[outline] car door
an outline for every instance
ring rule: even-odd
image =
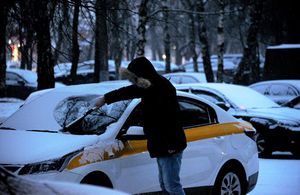
[[[216,123],[217,119],[213,109],[205,104],[190,98],[180,98],[179,102],[182,114],[182,119],[188,143],[188,146],[183,154],[181,176],[181,180],[184,187],[193,187],[206,186],[210,185],[216,169],[222,158],[222,153],[225,149],[225,141],[224,137],[215,137],[212,135],[217,129]],[[144,136],[136,136],[125,140],[124,144],[125,146],[124,153],[125,157],[120,159],[120,166],[121,172],[119,180],[128,182],[118,184],[118,189],[124,190],[128,192],[135,193],[158,191],[160,190],[156,160],[157,159],[151,159],[147,151],[146,140]],[[123,127],[118,137],[121,138],[129,128],[143,126],[140,107],[138,105],[128,118]]]
[[[290,86],[286,84],[282,84],[278,83],[280,84],[272,84],[269,91],[269,96],[270,94],[271,99],[279,104],[282,104],[287,102],[297,96],[297,92]]]
[[[185,131],[186,137],[188,142],[188,146],[184,152],[183,156],[181,174],[181,181],[185,188],[196,188],[211,185],[212,179],[216,177],[215,172],[218,166],[222,159],[222,154],[225,150],[225,145],[226,139],[222,136],[215,136],[215,133],[221,129],[217,122],[217,117],[215,112],[213,108],[208,105],[204,103],[191,98],[179,98],[180,109],[181,108],[182,121]]]

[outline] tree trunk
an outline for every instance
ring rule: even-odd
[[[164,43],[165,57],[166,55],[165,62],[165,71],[166,73],[170,73],[171,71],[171,63],[170,44],[170,40],[169,23],[169,17],[168,8],[169,7],[165,6],[163,8],[163,15],[165,24],[164,27]]]
[[[243,57],[238,67],[237,72],[234,78],[234,83],[249,85],[250,84],[259,81],[260,77],[259,62],[259,50],[257,38],[259,30],[259,24],[261,19],[264,1],[258,1],[252,0],[250,6],[250,25],[248,30],[247,37],[246,45],[244,48]]]
[[[223,82],[224,64],[223,58],[224,54],[224,15],[225,7],[224,0],[219,0],[220,13],[218,19],[217,36],[218,57],[218,63],[217,78],[217,82]]]
[[[78,41],[78,26],[79,10],[81,2],[81,0],[74,0],[74,12],[73,16],[72,35],[72,57],[71,76],[71,83],[75,84],[76,82],[77,70],[79,58],[80,53]]]
[[[5,96],[6,94],[6,90],[5,86],[6,80],[6,33],[7,17],[7,7],[2,1],[0,4],[0,97]]]
[[[69,26],[69,16],[68,11],[69,13],[68,4],[68,0],[64,0],[61,2],[62,10],[62,18],[60,18],[57,31],[58,31],[56,46],[54,54],[54,64],[57,64],[59,61],[59,56],[62,51],[63,50],[62,47],[64,40],[64,33],[68,33],[68,30],[66,30]]]
[[[196,38],[195,21],[195,17],[193,13],[188,13],[189,22],[188,20],[189,26],[189,49],[191,50],[193,63],[193,68],[194,72],[199,72],[198,61],[198,55],[196,49]],[[182,4],[184,5],[185,9],[190,10],[194,10],[194,6],[191,2],[190,0],[189,1],[185,0],[182,0]]]
[[[147,12],[147,6],[148,0],[142,0],[140,5],[139,12],[139,21],[137,30],[138,34],[137,51],[137,56],[144,56],[145,50],[144,52],[146,41],[146,35],[145,37],[146,31],[146,24],[148,19]]]
[[[214,82],[214,75],[212,69],[210,58],[210,54],[209,49],[208,39],[206,27],[205,20],[204,16],[202,14],[198,14],[198,23],[199,21],[198,30],[199,38],[201,45],[201,50],[203,62],[204,70],[206,77],[207,81],[210,82]],[[203,0],[198,0],[196,3],[196,11],[202,13],[204,13],[204,5]]]
[[[96,11],[96,24],[95,29],[96,27],[95,38],[95,70],[94,68],[95,74],[95,82],[104,81],[109,80],[108,63],[108,43],[107,24],[107,20],[106,22],[107,15],[106,0],[97,0],[96,3],[95,7]]]
[[[37,39],[37,63],[38,85],[38,90],[42,89],[53,88],[55,84],[53,67],[54,65],[51,49],[50,26],[50,22],[48,6],[49,0],[33,0],[34,14],[34,25],[36,33]]]
[[[115,79],[118,80],[119,78],[119,69],[121,65],[121,64],[123,49],[121,34],[120,33],[121,19],[119,15],[119,7],[120,1],[113,1],[112,14],[112,19],[114,22],[112,29],[111,28],[113,38],[112,41],[112,49],[113,57],[115,65]]]

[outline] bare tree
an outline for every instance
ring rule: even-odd
[[[77,70],[79,59],[80,52],[79,48],[78,39],[78,26],[79,10],[81,2],[81,0],[73,0],[74,2],[74,12],[73,16],[72,35],[72,57],[71,76],[71,83],[75,83],[76,82]]]
[[[196,49],[196,37],[195,20],[195,16],[193,12],[195,5],[189,0],[182,0],[182,2],[184,6],[184,8],[192,11],[189,13],[187,13],[188,17],[189,29],[189,47],[191,51],[193,63],[193,66],[194,72],[199,72],[198,63],[198,55]]]
[[[252,0],[249,7],[250,11],[249,18],[250,16],[250,23],[249,28],[247,34],[247,38],[246,45],[243,52],[243,57],[238,67],[237,72],[234,78],[234,83],[246,84],[250,84],[259,80],[260,71],[259,68],[259,50],[257,37],[259,32],[259,24],[261,19],[264,2],[265,1],[258,1]]]
[[[223,82],[224,64],[223,58],[224,54],[224,17],[225,5],[224,0],[218,0],[220,11],[218,19],[217,36],[217,43],[218,53],[217,51],[218,57],[218,63],[217,78],[217,82]]]
[[[199,38],[201,45],[201,50],[203,62],[204,70],[206,77],[208,82],[214,82],[214,75],[212,69],[210,58],[209,44],[208,41],[207,33],[204,15],[202,14],[197,14],[198,17],[197,18],[199,24],[198,27],[198,32]],[[205,12],[204,8],[204,4],[203,0],[199,0],[197,1],[196,2],[196,11],[200,13],[204,13]]]
[[[6,30],[8,14],[8,3],[1,1],[0,6],[0,96],[4,96],[5,94],[5,90],[6,72]]]
[[[37,62],[38,84],[38,89],[53,88],[55,83],[54,80],[54,72],[53,68],[54,64],[51,48],[50,25],[49,4],[49,0],[32,0],[32,6],[34,10],[34,26],[36,34],[37,40],[37,52],[38,58]]]
[[[170,40],[169,23],[169,14],[167,4],[167,2],[165,6],[163,6],[163,16],[165,25],[164,26],[164,43],[165,57],[165,65],[166,63],[165,72],[167,73],[171,72],[171,50],[170,46],[171,42]]]
[[[115,64],[115,79],[119,79],[119,69],[121,65],[123,47],[123,43],[122,43],[120,30],[121,28],[121,24],[120,9],[119,11],[120,6],[120,2],[119,0],[115,0],[114,2],[113,0],[112,11],[112,20],[113,22],[111,32],[112,30],[112,45],[111,50],[112,56],[114,60]]]
[[[95,65],[94,69],[95,77],[95,82],[104,81],[109,80],[108,63],[108,42],[107,21],[107,1],[105,0],[96,0],[95,8],[96,12],[96,16],[95,37]]]
[[[147,11],[148,10],[147,7],[148,0],[142,0],[139,9],[139,23],[137,29],[138,34],[137,51],[137,56],[144,56],[145,50],[144,52],[146,41],[146,35],[145,37],[146,31],[146,24],[148,20]]]

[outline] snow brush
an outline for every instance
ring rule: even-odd
[[[82,115],[78,118],[69,123],[70,124],[65,125],[61,131],[63,132],[67,132],[67,131],[73,134],[80,134],[84,133],[80,131],[81,125],[82,120],[88,115],[92,113],[94,111],[98,109],[98,107],[92,107],[92,108],[88,110]]]

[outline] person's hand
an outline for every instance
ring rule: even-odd
[[[99,97],[96,101],[95,106],[95,107],[99,108],[103,106],[105,104],[105,100],[104,96]]]

